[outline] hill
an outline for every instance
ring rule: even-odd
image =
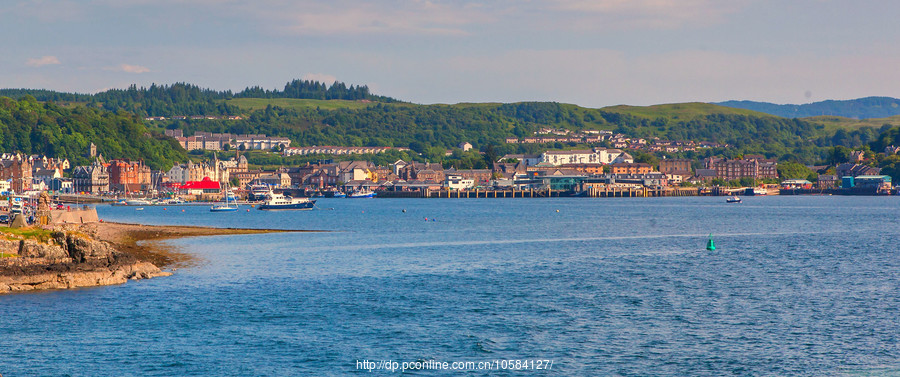
[[[237,93],[207,89],[185,83],[178,83],[171,85],[152,85],[146,88],[133,85],[126,89],[112,89],[95,94],[84,94],[57,92],[43,89],[0,89],[0,95],[16,99],[26,96],[31,96],[40,101],[84,103],[88,106],[113,111],[125,110],[144,117],[153,116],[171,117],[177,115],[239,115],[243,109],[226,101],[234,98],[247,99],[292,99],[360,101],[393,103],[398,101],[393,98],[371,94],[367,86],[348,86],[341,82],[336,82],[329,86],[320,82],[304,80],[294,80],[285,84],[283,90],[267,90],[257,86],[247,88]],[[252,101],[244,104],[253,109]]]
[[[132,114],[124,113],[116,113],[80,106],[72,108],[61,107],[51,102],[39,103],[30,95],[16,101],[6,97],[0,97],[0,149],[4,152],[19,152],[27,154],[42,154],[53,157],[66,158],[75,165],[89,163],[87,156],[90,143],[97,145],[98,152],[108,158],[117,158],[142,159],[154,169],[168,169],[175,162],[183,161],[186,157],[186,153],[173,139],[151,133],[140,118]]]
[[[711,115],[744,115],[762,117],[771,116],[768,114],[750,110],[721,106],[714,104],[693,102],[695,103],[686,103],[664,104],[648,106],[635,106],[621,105],[602,108],[601,110],[611,112],[627,114],[639,117],[652,118],[665,118],[673,120],[691,120]]]
[[[836,116],[859,119],[883,118],[900,115],[900,99],[888,97],[867,97],[851,100],[829,100],[799,105],[788,104],[782,105],[764,102],[746,101],[727,101],[714,104],[730,107],[751,110],[787,118],[803,118],[821,116]]]
[[[541,129],[609,130],[631,137],[702,141],[729,144],[730,148],[684,153],[680,157],[701,158],[713,155],[731,155],[753,153],[810,163],[821,160],[828,152],[825,148],[838,145],[855,148],[877,139],[879,125],[832,118],[789,119],[755,111],[704,103],[682,103],[647,106],[617,106],[595,109],[553,102],[477,103],[418,105],[370,94],[367,88],[336,83],[329,87],[320,83],[294,80],[285,85],[284,90],[264,90],[256,86],[237,93],[210,90],[184,83],[146,88],[115,89],[93,95],[68,94],[49,91],[24,89],[0,91],[25,96],[34,93],[49,101],[83,101],[87,105],[72,108],[95,111],[130,112],[140,116],[203,115],[241,115],[242,120],[198,119],[156,121],[146,124],[155,133],[162,133],[163,129],[183,129],[188,136],[200,131],[289,137],[295,146],[322,145],[408,147],[432,160],[444,160],[445,152],[463,142],[468,142],[483,150],[490,146],[498,153],[536,153],[546,149],[584,147],[573,143],[532,144],[507,144],[505,139],[533,136]]]

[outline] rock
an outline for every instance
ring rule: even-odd
[[[13,254],[18,254],[20,247],[20,241],[16,240],[0,239],[0,253]]]
[[[20,240],[0,239],[0,252],[20,255],[16,258],[0,258],[0,294],[13,291],[23,291],[53,289],[67,289],[92,286],[121,284],[130,279],[143,279],[162,276],[170,276],[171,272],[164,272],[151,263],[137,260],[133,255],[119,252],[110,243],[93,238],[97,233],[96,228],[87,228],[81,227],[56,228],[48,242],[40,242],[34,239]]]
[[[47,244],[38,242],[38,241],[29,239],[20,241],[20,246],[18,252],[19,255],[23,257],[57,259],[69,258],[69,253],[60,246],[53,244]]]

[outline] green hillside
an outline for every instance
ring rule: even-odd
[[[858,119],[834,116],[820,116],[804,118],[804,120],[825,125],[827,131],[834,132],[840,129],[849,130],[858,129],[864,127],[870,127],[880,129],[886,125],[891,126],[900,126],[900,115],[885,118],[863,119]]]
[[[93,108],[81,107],[67,108],[51,103],[39,103],[32,97],[26,96],[17,101],[6,97],[0,97],[0,149],[4,152],[19,152],[27,154],[43,154],[51,157],[68,158],[72,164],[86,164],[90,162],[87,156],[90,143],[94,143],[101,154],[108,158],[117,158],[142,159],[154,169],[168,169],[175,162],[180,162],[186,158],[186,153],[175,140],[150,132],[139,117],[126,113],[114,113]]]
[[[771,117],[771,115],[755,111],[721,106],[707,103],[691,102],[693,103],[687,103],[664,104],[648,106],[636,106],[622,105],[605,107],[600,110],[611,112],[622,113],[647,118],[664,118],[676,120],[690,120],[712,115],[744,115],[760,117]]]

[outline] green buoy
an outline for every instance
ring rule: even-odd
[[[710,251],[714,251],[715,249],[715,245],[711,234],[710,233],[708,242],[706,248],[706,249]]]

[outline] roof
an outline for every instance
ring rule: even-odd
[[[179,188],[186,190],[201,190],[220,189],[220,183],[212,180],[208,177],[204,177],[202,181],[189,181]]]

